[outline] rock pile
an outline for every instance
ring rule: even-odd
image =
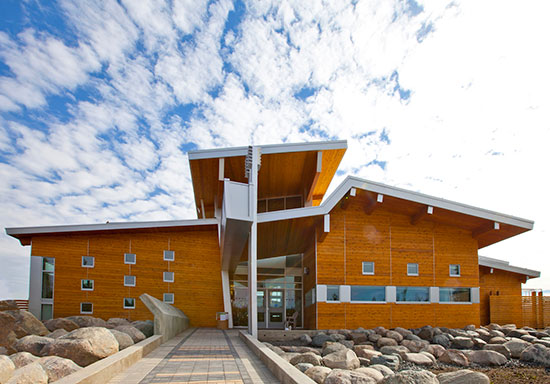
[[[397,328],[389,330],[379,326],[373,329],[339,330],[332,330],[297,339],[294,344],[303,344],[299,346],[276,346],[266,343],[268,347],[317,383],[321,384],[418,383],[442,383],[449,384],[458,383],[487,384],[491,382],[486,375],[466,368],[508,366],[521,363],[550,367],[550,327],[541,332],[528,327],[518,328],[513,324],[501,326],[497,324],[491,324],[485,327],[476,328],[472,325],[459,329],[426,326],[418,329]],[[448,365],[462,368],[453,372],[442,373],[436,376],[429,369]]]

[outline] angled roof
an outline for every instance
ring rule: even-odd
[[[510,265],[509,262],[503,260],[497,259],[481,256],[478,257],[480,267],[483,266],[503,270],[520,274],[525,275],[531,278],[535,278],[540,277],[540,271],[533,270],[519,267]]]

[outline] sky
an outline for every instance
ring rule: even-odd
[[[547,0],[518,2],[506,1],[400,1],[280,0],[274,1],[134,0],[1,0],[0,9],[0,227],[196,218],[187,154],[188,150],[220,147],[346,139],[349,147],[330,189],[352,175],[536,221],[534,230],[480,250],[481,255],[503,259],[522,267],[540,270],[543,277],[529,281],[526,287],[550,289],[550,210],[547,172],[550,141],[550,52],[548,48],[550,4]],[[2,232],[0,236],[0,298],[28,298],[29,250]]]

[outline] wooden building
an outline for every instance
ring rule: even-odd
[[[147,319],[152,316],[138,298],[144,292],[173,304],[188,315],[192,326],[215,326],[217,312],[228,312],[231,327],[248,327],[253,335],[260,328],[282,328],[288,326],[311,329],[374,327],[419,327],[427,324],[453,327],[490,322],[489,295],[497,294],[521,296],[521,284],[528,278],[539,277],[539,272],[512,266],[501,260],[478,257],[479,249],[532,229],[532,221],[349,176],[327,197],[326,191],[348,146],[345,141],[288,144],[192,151],[189,158],[198,219],[190,220],[8,228],[6,233],[31,246],[30,310],[41,318],[88,314],[105,318]]]

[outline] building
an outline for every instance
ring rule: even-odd
[[[521,296],[521,285],[526,279],[540,276],[539,272],[511,266],[500,260],[478,257],[479,249],[532,229],[532,221],[349,176],[329,196],[325,194],[347,148],[346,141],[272,145],[193,151],[188,153],[198,219],[189,220],[7,228],[6,232],[31,248],[30,310],[42,319],[88,313],[98,317],[150,318],[151,314],[137,298],[144,292],[173,304],[187,314],[193,326],[215,326],[217,311],[230,312],[230,327],[248,327],[253,335],[260,328],[282,328],[292,319],[295,327],[313,329],[371,327],[418,327],[428,324],[453,327],[490,322],[490,294]]]

